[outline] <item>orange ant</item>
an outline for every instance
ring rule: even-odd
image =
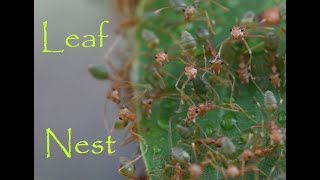
[[[281,130],[275,123],[274,113],[276,113],[276,115],[278,115],[280,111],[280,107],[282,103],[282,97],[280,100],[279,105],[278,105],[274,95],[271,91],[268,90],[264,95],[264,104],[266,111],[270,113],[271,119],[270,125],[269,128],[270,133],[269,135],[271,140],[270,141],[270,145],[272,146],[277,145],[281,145],[284,143],[285,137],[285,136]],[[257,102],[259,109],[261,109],[261,105]],[[266,117],[265,113],[261,110],[261,111],[265,117],[266,119]]]
[[[278,48],[278,39],[276,35],[272,32],[268,32],[270,33],[267,33],[265,41],[265,47],[266,51],[270,52],[270,57],[269,55],[271,66],[271,73],[269,77],[269,79],[274,87],[278,89],[280,88],[280,84],[281,78],[280,74],[277,72],[276,61],[276,51]]]
[[[221,57],[217,55],[216,57],[211,59],[210,62],[211,66],[212,64],[213,73],[214,75],[219,74],[220,70],[221,70],[222,66],[224,63],[224,62]]]
[[[174,1],[174,6],[170,6],[164,7],[159,9],[154,12],[156,14],[160,13],[162,10],[176,8],[182,8],[182,12],[184,13],[185,18],[185,22],[187,22],[191,21],[193,16],[198,12],[196,8],[197,8],[198,3],[200,3],[200,0],[195,0],[195,2],[193,4],[189,5],[185,5],[185,3],[181,1]],[[229,11],[229,9],[223,6],[217,2],[212,0],[209,0],[214,3],[224,10],[225,11]]]
[[[135,178],[135,167],[133,163],[137,161],[141,158],[147,153],[148,149],[148,144],[146,144],[146,142],[143,137],[136,133],[132,130],[133,128],[130,130],[133,135],[143,142],[144,146],[144,149],[142,153],[132,160],[130,160],[126,158],[120,158],[120,168],[118,169],[118,173],[126,176],[135,180],[138,180],[138,178]],[[130,111],[128,109],[124,108],[124,109],[121,114],[126,114],[128,115],[124,115],[124,118],[128,117],[129,120],[132,119],[132,115]]]
[[[279,127],[278,128],[273,120],[270,125],[270,144],[271,146],[278,145],[283,145],[284,141],[286,137],[285,136]]]
[[[192,104],[194,104],[190,98],[186,95],[184,94],[184,90],[186,86],[189,81],[195,79],[197,74],[197,68],[195,63],[193,62],[187,63],[183,62],[185,63],[185,68],[183,73],[181,73],[181,74],[177,81],[175,85],[176,89],[180,92],[181,97],[180,106],[178,112],[181,111],[181,105],[184,104],[183,99],[184,98],[185,98],[189,99]],[[181,79],[184,74],[187,76],[187,79],[183,84],[180,90],[178,87],[178,85]]]
[[[217,108],[217,106],[214,106],[212,102],[206,102],[204,103],[199,103],[197,106],[195,105],[188,108],[187,116],[185,120],[187,122],[192,123],[196,123],[196,118],[197,116],[205,114],[206,112],[212,109]]]
[[[253,164],[245,165],[243,160],[242,162],[242,167],[240,168],[234,164],[228,164],[226,170],[225,168],[221,168],[221,170],[225,178],[229,179],[230,178],[236,178],[243,177],[244,173],[250,171],[254,171],[255,173],[255,179],[259,179],[259,171],[264,175],[267,177],[267,175],[257,167],[259,162],[261,161],[260,159],[257,163]]]
[[[135,117],[136,115],[130,111],[130,110],[125,107],[122,107],[119,112],[118,115],[119,120],[124,120],[124,121],[128,120],[132,122],[136,121],[135,120]]]
[[[157,61],[162,67],[165,62],[169,62],[169,59],[167,51],[161,51],[159,52],[155,55],[156,62]]]
[[[145,99],[143,100],[142,101],[142,106],[143,110],[146,114],[150,116],[152,113],[152,109],[151,111],[153,100],[154,99]]]
[[[233,42],[241,40],[245,45],[248,51],[250,57],[249,59],[249,63],[248,70],[251,70],[252,55],[252,51],[247,42],[245,39],[246,38],[266,38],[263,36],[255,36],[247,35],[245,31],[245,27],[237,26],[233,26],[230,30],[230,37],[222,42],[220,46],[219,52],[218,52],[217,56],[220,57],[221,51],[224,44],[227,43]]]
[[[114,102],[118,104],[119,102],[120,104],[120,95],[118,90],[114,88],[111,88],[107,93],[107,99],[109,99]]]
[[[117,27],[116,30],[117,33],[121,33],[127,29],[139,23],[139,21],[137,17],[135,17],[135,11],[138,4],[138,0],[126,0],[128,1],[122,0],[117,0],[116,3],[116,5],[123,17]]]
[[[280,74],[277,71],[275,59],[274,61],[273,59],[271,69],[272,71],[270,75],[269,79],[271,82],[273,86],[273,87],[278,88],[280,88],[280,84],[281,78]]]

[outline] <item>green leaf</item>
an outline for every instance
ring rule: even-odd
[[[143,112],[140,104],[137,109],[138,133],[144,139],[140,141],[141,152],[146,152],[143,157],[150,179],[169,178],[174,177],[174,168],[165,166],[171,164],[173,148],[179,148],[187,152],[190,156],[190,162],[203,161],[205,157],[198,153],[196,158],[190,144],[194,142],[192,138],[186,139],[181,136],[181,129],[175,127],[183,125],[183,121],[187,116],[187,111],[190,106],[187,102],[181,107],[182,111],[177,113],[180,104],[179,93],[174,86],[180,74],[184,72],[184,64],[178,59],[180,58],[187,62],[193,59],[182,55],[182,50],[179,44],[182,32],[187,31],[196,39],[196,29],[202,26],[207,27],[207,21],[192,22],[181,25],[176,25],[184,21],[183,13],[174,9],[167,9],[162,11],[157,15],[150,15],[156,10],[170,5],[169,1],[141,0],[136,14],[140,17],[141,22],[136,29],[135,51],[136,55],[133,66],[132,79],[137,83],[141,84],[148,83],[144,80],[156,76],[153,70],[154,64],[154,55],[161,50],[168,50],[170,62],[164,64],[159,71],[164,70],[162,76],[166,86],[165,91],[178,94],[174,98],[158,97],[153,100],[152,115],[147,117]],[[246,39],[253,52],[252,66],[252,73],[255,78],[255,85],[252,80],[247,84],[242,84],[238,75],[238,67],[241,54],[245,55],[248,62],[249,55],[245,53],[246,49],[242,41],[226,44],[223,49],[221,56],[226,63],[220,73],[215,76],[210,73],[206,74],[205,79],[213,88],[208,88],[207,84],[201,83],[196,81],[190,82],[186,85],[185,94],[191,97],[195,104],[203,102],[202,98],[206,100],[206,91],[210,101],[213,93],[215,94],[214,99],[216,105],[233,102],[246,112],[228,110],[228,107],[213,109],[195,119],[206,135],[215,139],[219,136],[226,136],[231,140],[236,150],[228,159],[228,163],[234,164],[240,167],[239,161],[241,153],[253,143],[247,141],[255,132],[264,133],[262,144],[267,147],[270,137],[268,128],[257,130],[256,126],[260,126],[266,122],[270,123],[272,117],[264,106],[264,93],[268,90],[273,92],[278,104],[281,96],[283,102],[280,108],[280,115],[275,122],[279,128],[285,128],[286,96],[286,87],[283,83],[282,77],[280,89],[274,88],[268,79],[271,72],[271,65],[265,59],[269,57],[264,50],[264,39]],[[237,25],[236,19],[242,17],[244,13],[251,11],[257,14],[266,8],[278,5],[273,1],[247,0],[229,0],[220,2],[231,10],[226,13],[210,1],[200,1],[197,11],[201,14],[197,17],[203,17],[203,10],[207,11],[210,18],[215,20],[215,36],[211,35],[209,40],[215,48],[224,40],[229,37],[231,27]],[[254,160],[248,162],[249,164],[258,163],[258,176],[265,179],[271,174],[271,178],[279,176],[282,172],[286,172],[285,161],[285,145],[280,145],[277,150],[259,160],[256,156]],[[284,78],[285,71],[284,60],[286,49],[285,37],[278,27],[274,25],[273,30],[259,29],[248,29],[249,34],[258,35],[265,35],[272,30],[277,35],[282,34],[277,56],[277,70]],[[218,161],[219,169],[207,164],[203,169],[202,179],[220,179],[224,177],[221,169],[226,168],[226,162]],[[153,48],[142,37],[142,32],[146,29],[150,30],[160,40],[159,49]],[[202,47],[204,41],[197,41],[195,62],[204,68],[204,57]],[[252,171],[244,173],[245,179],[254,179],[255,175]],[[222,149],[211,144],[210,148],[221,153]],[[200,150],[204,154],[209,150],[202,144]],[[183,75],[179,87],[186,81],[185,75]],[[198,68],[198,77],[205,73]],[[235,79],[235,86],[232,85],[231,73]],[[182,176],[189,177],[188,168]],[[199,92],[201,98],[197,97],[193,91]],[[160,89],[156,88],[147,92],[152,93]],[[285,21],[281,21],[280,26],[285,27]],[[206,55],[208,68],[210,56]],[[205,137],[204,133],[200,131],[201,138]],[[186,4],[192,4],[194,1],[186,1]],[[135,89],[138,94],[142,89]],[[195,132],[194,139],[199,139]],[[255,100],[262,106],[260,109]],[[163,83],[159,81],[154,84]],[[186,137],[191,137],[188,133]],[[215,92],[211,91],[214,87]]]

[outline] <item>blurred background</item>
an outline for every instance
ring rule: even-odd
[[[106,92],[108,87],[108,83],[96,80],[91,77],[87,70],[89,64],[102,64],[104,61],[104,55],[107,50],[116,37],[114,31],[120,19],[120,15],[116,10],[115,5],[115,1],[91,0],[35,0],[34,25],[34,105],[34,176],[36,180],[69,180],[76,179],[78,180],[127,179],[118,174],[119,156],[124,156],[128,157],[133,156],[137,148],[137,144],[132,143],[124,148],[119,147],[123,134],[115,133],[111,137],[118,142],[112,147],[117,151],[112,155],[108,155],[106,149],[100,155],[86,154],[79,154],[75,152],[74,145],[81,140],[86,140],[90,144],[97,140],[107,141],[107,134],[104,123],[104,107]],[[104,48],[84,48],[80,46],[76,48],[69,48],[65,46],[65,38],[71,34],[77,34],[80,38],[81,44],[81,37],[88,34],[92,34],[97,38],[100,23],[105,20],[109,20],[110,23],[104,25],[104,33],[109,35],[109,38],[104,40]],[[51,128],[60,141],[67,147],[68,136],[67,135],[67,129],[72,127],[72,158],[67,158],[55,141],[51,140],[51,158],[46,159],[46,128]],[[64,53],[43,53],[43,22],[48,20],[48,49],[54,50],[61,49],[65,49]],[[107,114],[109,119],[115,118],[117,110],[109,104],[107,104],[108,112],[113,112],[113,114]],[[96,39],[96,43],[99,43],[99,39]]]

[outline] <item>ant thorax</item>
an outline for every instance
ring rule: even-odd
[[[116,103],[119,103],[120,102],[119,91],[115,89],[111,89],[108,91],[107,98]]]
[[[281,78],[280,74],[278,73],[277,72],[276,66],[272,66],[272,73],[270,75],[269,79],[274,87],[276,88],[280,88],[280,84]]]
[[[285,139],[285,135],[282,133],[281,129],[277,127],[274,121],[272,121],[270,125],[271,132],[270,135],[270,145],[281,145],[283,144]]]
[[[277,128],[276,129],[272,129],[270,135],[270,145],[272,145],[272,146],[276,144],[277,145],[282,145],[284,142],[285,137],[282,133],[281,129]]]
[[[162,52],[158,52],[155,56],[156,61],[162,66],[164,64],[162,63],[169,62],[168,55],[166,51],[160,51]]]
[[[221,57],[219,56],[214,58],[210,61],[210,64],[212,64],[212,68],[215,74],[219,73],[221,69],[224,62],[223,61]]]
[[[238,66],[239,68],[237,72],[238,72],[239,77],[241,81],[241,83],[245,84],[249,83],[250,72],[249,74],[248,69],[248,67],[246,65],[244,60],[243,59],[242,57]]]
[[[146,113],[149,115],[153,114],[152,113],[151,107],[152,107],[153,100],[151,99],[146,99],[142,100],[142,105],[145,112]]]
[[[195,79],[197,74],[197,69],[195,65],[193,64],[190,65],[185,67],[185,74],[188,78],[189,79]]]
[[[134,115],[130,110],[125,107],[121,108],[118,115],[120,121],[121,120],[127,120],[134,121],[135,117],[135,113]]]
[[[277,88],[281,87],[280,86],[280,83],[281,79],[279,73],[272,73],[271,75],[270,73],[270,78],[269,79],[274,87]]]
[[[196,122],[196,118],[199,114],[200,113],[200,109],[196,106],[191,106],[193,107],[189,107],[188,110],[187,117],[187,121],[190,122],[194,123]]]
[[[197,12],[196,8],[192,5],[188,5],[190,6],[187,6],[183,9],[184,15],[186,19],[186,20],[190,20],[195,13],[197,13]]]
[[[211,102],[207,102],[203,103],[199,103],[198,106],[198,107],[200,110],[200,114],[202,114],[206,113],[206,112],[214,107],[214,104]]]
[[[245,28],[238,26],[233,26],[230,33],[230,37],[233,39],[239,39],[244,38],[245,34]]]
[[[243,69],[239,68],[238,70],[238,74],[241,81],[241,83],[246,84],[250,83],[249,82],[250,74],[249,75],[247,67],[241,68]]]
[[[241,155],[240,158],[242,161],[247,161],[252,159],[255,155],[253,151],[254,150],[252,150],[248,148],[249,149],[245,149]]]

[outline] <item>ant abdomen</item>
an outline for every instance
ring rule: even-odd
[[[177,147],[173,147],[172,150],[172,155],[175,160],[182,166],[184,167],[187,166],[190,161],[190,157],[189,153],[188,153],[184,150],[180,148]]]
[[[199,26],[196,30],[195,32],[196,34],[197,39],[201,42],[208,40],[210,36],[209,30],[203,26]]]
[[[160,40],[159,39],[154,32],[146,29],[143,29],[142,32],[142,37],[145,42],[147,47],[153,49],[159,48],[158,47],[160,43]]]
[[[183,49],[183,52],[187,55],[195,56],[196,50],[197,50],[196,43],[197,45],[196,41],[190,33],[186,31],[183,31],[180,39],[180,43]]]
[[[286,4],[282,3],[279,5],[279,11],[281,12],[279,12],[281,20],[287,21],[286,20]]]
[[[116,129],[123,129],[127,126],[129,121],[127,120],[122,120],[120,121],[116,121],[114,124],[113,128]]]
[[[245,13],[240,20],[240,25],[244,27],[250,27],[254,26],[256,18],[256,16],[254,12],[252,11],[249,11],[245,12]]]
[[[277,103],[276,99],[274,95],[271,91],[267,90],[264,95],[264,101],[265,109],[270,113],[276,112],[275,111],[277,108]]]
[[[193,136],[194,132],[194,128],[190,126],[183,126],[178,124],[176,127],[176,130],[177,132],[182,138],[187,139],[191,138]]]
[[[123,175],[128,177],[133,178],[135,177],[136,169],[133,163],[131,163],[131,160],[125,157],[121,157],[119,158],[120,160],[120,165],[119,172]]]
[[[169,0],[170,5],[173,6],[187,6],[184,0]]]
[[[264,10],[261,12],[259,17],[260,21],[261,22],[265,22],[267,24],[276,24],[280,22],[281,20],[280,15],[280,11],[278,6],[273,6],[275,7],[268,8]]]
[[[198,94],[206,94],[208,91],[207,84],[208,82],[204,79],[198,76],[196,76],[196,78],[192,80],[193,86],[193,87]]]
[[[227,137],[224,137],[222,140],[221,151],[222,149],[223,154],[224,154],[229,157],[231,157],[236,152],[236,148],[232,141]]]
[[[265,49],[269,51],[274,52],[278,49],[278,38],[276,34],[272,32],[268,32],[266,35],[265,42],[264,40],[265,45]]]

